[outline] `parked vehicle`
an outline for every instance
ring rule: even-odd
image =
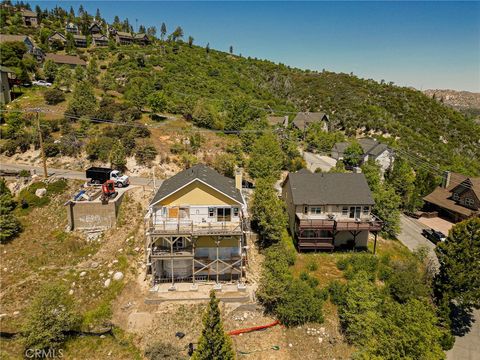
[[[115,186],[120,188],[126,186],[128,186],[129,182],[129,176],[123,175],[120,171],[107,168],[96,167],[92,167],[86,170],[86,176],[90,181],[90,183],[95,184],[104,184],[107,180],[111,180],[114,182]]]
[[[36,86],[40,86],[47,87],[53,86],[51,85],[53,84],[46,81],[42,80],[37,80],[39,81],[33,81],[32,84]]]
[[[113,180],[107,180],[106,182],[102,184],[102,191],[101,200],[103,204],[107,204],[109,200],[110,199],[115,198],[118,194],[118,192],[114,189],[115,184]]]
[[[435,229],[423,229],[421,234],[435,244],[445,241],[446,237],[442,232],[434,230]]]

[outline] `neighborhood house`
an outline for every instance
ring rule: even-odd
[[[63,55],[51,53],[47,53],[49,54],[46,54],[46,60],[52,60],[55,64],[60,65],[66,65],[71,67],[82,66],[86,66],[86,62],[79,57],[77,56]]]
[[[366,162],[370,159],[374,160],[379,165],[382,172],[383,173],[390,168],[393,164],[394,158],[394,154],[392,150],[386,145],[377,141],[377,140],[370,138],[362,138],[357,140],[361,147],[363,151],[361,159],[360,164]],[[336,160],[342,160],[344,157],[344,153],[346,149],[351,145],[347,142],[340,142],[335,144],[331,151],[331,156]]]
[[[431,193],[423,198],[426,204],[426,209],[432,211],[437,211],[439,215],[447,218],[455,222],[459,222],[468,218],[476,216],[480,217],[480,177],[473,178],[458,173],[446,172],[442,186],[438,187]]]
[[[160,282],[171,282],[173,290],[175,282],[190,282],[214,280],[217,284],[221,281],[242,281],[244,269],[245,245],[244,218],[246,204],[241,192],[242,176],[238,171],[234,179],[227,178],[201,163],[183,171],[164,181],[150,203],[146,217],[147,267],[152,276],[153,285]]]
[[[298,250],[331,250],[339,246],[346,246],[358,248],[367,248],[369,233],[372,232],[376,238],[382,227],[382,222],[372,215],[371,211],[374,201],[364,175],[355,173],[313,173],[304,169],[294,173],[289,173],[282,185],[282,196],[287,206],[290,231],[297,241]]]
[[[304,133],[311,124],[318,123],[322,124],[323,131],[328,131],[329,129],[328,122],[329,124],[329,116],[322,112],[299,112],[295,117],[292,123],[293,126]]]

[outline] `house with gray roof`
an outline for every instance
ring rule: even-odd
[[[383,144],[372,138],[363,138],[356,140],[362,148],[363,152],[361,163],[368,161],[370,158],[377,162],[380,166],[382,173],[386,171],[393,165],[394,159],[394,152],[387,145]],[[350,142],[339,142],[334,145],[331,151],[331,156],[336,160],[342,160],[344,156],[345,149],[350,146]]]
[[[238,170],[233,180],[200,163],[165,180],[152,198],[146,217],[147,264],[148,274],[152,274],[152,284],[170,282],[173,290],[177,282],[193,282],[204,280],[214,280],[219,287],[222,282],[243,281],[243,264],[245,240],[244,231],[244,215],[246,211],[246,203],[242,194],[242,174]]]
[[[345,247],[366,248],[370,232],[375,235],[381,230],[382,224],[371,212],[374,201],[370,190],[364,175],[360,173],[312,173],[308,170],[303,169],[295,173],[289,173],[282,185],[282,196],[286,204],[289,220],[290,233],[295,237],[298,250],[332,250],[337,247]]]
[[[322,112],[299,112],[295,117],[292,122],[293,126],[304,133],[311,124],[318,123],[322,124],[322,128],[325,132],[329,130],[328,122],[329,124],[329,119],[328,115]]]

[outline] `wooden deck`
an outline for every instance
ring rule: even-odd
[[[192,221],[165,221],[167,220],[155,223],[151,222],[148,225],[148,233],[151,235],[194,235],[198,236],[205,235],[242,235],[243,231],[241,223],[230,223],[226,222],[222,223],[201,223],[197,224]]]

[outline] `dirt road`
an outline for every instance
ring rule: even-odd
[[[86,180],[85,172],[72,170],[51,168],[47,168],[48,175],[54,175],[63,177],[69,179]],[[4,163],[0,165],[0,170],[33,170],[39,175],[43,174],[43,168],[36,166],[21,164],[8,164]],[[153,182],[151,178],[135,177],[130,177],[130,184],[135,185],[148,186],[153,187]],[[156,186],[161,185],[162,180],[156,180]]]

